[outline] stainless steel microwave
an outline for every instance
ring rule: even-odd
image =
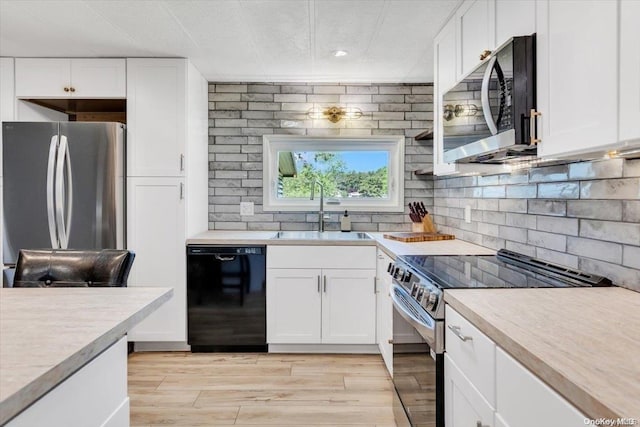
[[[514,37],[483,59],[479,66],[455,86],[443,95],[443,160],[448,163],[504,163],[537,157],[535,125],[532,125],[536,115],[535,46],[535,35]]]

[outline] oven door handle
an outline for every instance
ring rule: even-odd
[[[417,330],[418,333],[424,338],[427,343],[436,353],[440,353],[444,351],[444,329],[442,323],[431,319],[431,324],[425,323],[416,317],[415,315],[405,308],[405,304],[401,301],[397,293],[401,294],[410,301],[413,301],[408,292],[400,285],[393,282],[390,293],[393,305],[398,314]]]

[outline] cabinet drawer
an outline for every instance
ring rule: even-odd
[[[376,246],[286,246],[274,245],[268,247],[267,254],[267,268],[326,268],[349,269],[376,269]]]
[[[445,318],[446,324],[445,347],[447,353],[468,379],[473,383],[488,402],[495,407],[495,356],[496,346],[492,341],[447,304]]]
[[[551,427],[575,427],[584,426],[587,418],[561,396],[535,376],[527,369],[501,349],[499,347],[496,352],[496,368],[497,410],[501,419],[509,426],[528,427],[546,426]],[[541,412],[540,408],[545,408]]]

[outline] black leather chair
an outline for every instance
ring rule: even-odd
[[[20,250],[15,271],[13,287],[126,287],[128,276],[135,256],[133,252],[125,250],[66,250],[51,249],[47,250]]]

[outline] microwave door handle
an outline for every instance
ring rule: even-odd
[[[491,75],[497,60],[497,56],[493,56],[489,61],[483,77],[481,89],[481,103],[484,117],[487,125],[492,135],[496,135],[498,132],[497,125],[494,119],[492,114],[491,109],[489,98],[489,88]]]

